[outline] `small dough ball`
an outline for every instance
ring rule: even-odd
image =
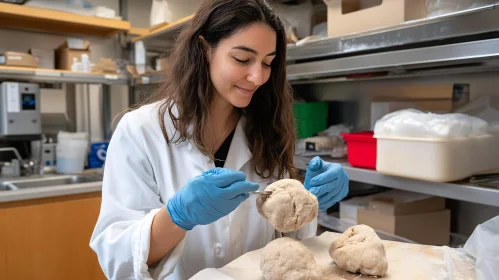
[[[260,267],[263,277],[267,280],[297,280],[301,279],[312,280],[319,280],[322,276],[322,268],[316,263],[313,255],[309,249],[299,242],[287,237],[275,239],[264,247],[260,262]]]
[[[300,181],[291,179],[285,179],[274,182],[264,190],[274,192],[269,196],[259,196],[256,201],[257,209],[259,213],[271,223],[274,228],[283,233],[295,231],[301,228],[306,224],[312,221],[318,214],[318,201],[316,197],[306,189]]]
[[[378,276],[384,276],[388,268],[388,263],[386,257],[386,252],[381,240],[376,233],[371,227],[364,225],[356,225],[348,229],[338,238],[332,243],[329,249],[329,253],[337,266],[344,270],[354,273],[360,273],[365,275]]]

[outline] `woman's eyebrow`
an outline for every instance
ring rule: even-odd
[[[252,49],[248,47],[242,46],[236,46],[231,49],[236,49],[241,50],[252,53],[256,55],[259,53],[257,51]],[[276,55],[276,51],[275,51],[273,52],[272,52],[266,55],[267,56],[274,56]]]

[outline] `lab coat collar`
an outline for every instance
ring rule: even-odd
[[[225,164],[225,167],[234,170],[239,170],[252,158],[252,154],[249,148],[248,140],[245,134],[244,128],[246,124],[246,117],[241,116],[235,131],[229,150]]]
[[[252,156],[244,130],[246,119],[247,118],[241,117],[236,127],[233,138],[231,142],[229,150],[224,167],[234,170],[240,170],[252,157]],[[195,145],[195,144],[189,141],[187,147],[188,157],[193,164],[200,168],[204,171],[214,168],[214,163],[210,161],[209,157],[203,154]]]

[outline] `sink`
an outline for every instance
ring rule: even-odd
[[[102,181],[102,176],[93,174],[87,175],[66,175],[45,177],[29,179],[22,179],[10,180],[0,183],[0,191],[18,190],[19,189],[36,188],[54,186],[66,185],[88,183],[94,182],[98,182]]]
[[[0,184],[0,192],[3,191],[5,191],[16,190],[17,188],[7,183],[4,183]]]

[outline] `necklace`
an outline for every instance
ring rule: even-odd
[[[211,117],[209,114],[210,127],[211,127],[213,142],[213,144],[211,148],[211,156],[212,156],[214,160],[218,160],[214,158],[214,148],[218,146],[218,142],[216,139],[214,131],[214,127],[212,124]],[[230,122],[229,122],[224,132],[220,138],[220,140],[224,139],[225,136],[230,126]]]

